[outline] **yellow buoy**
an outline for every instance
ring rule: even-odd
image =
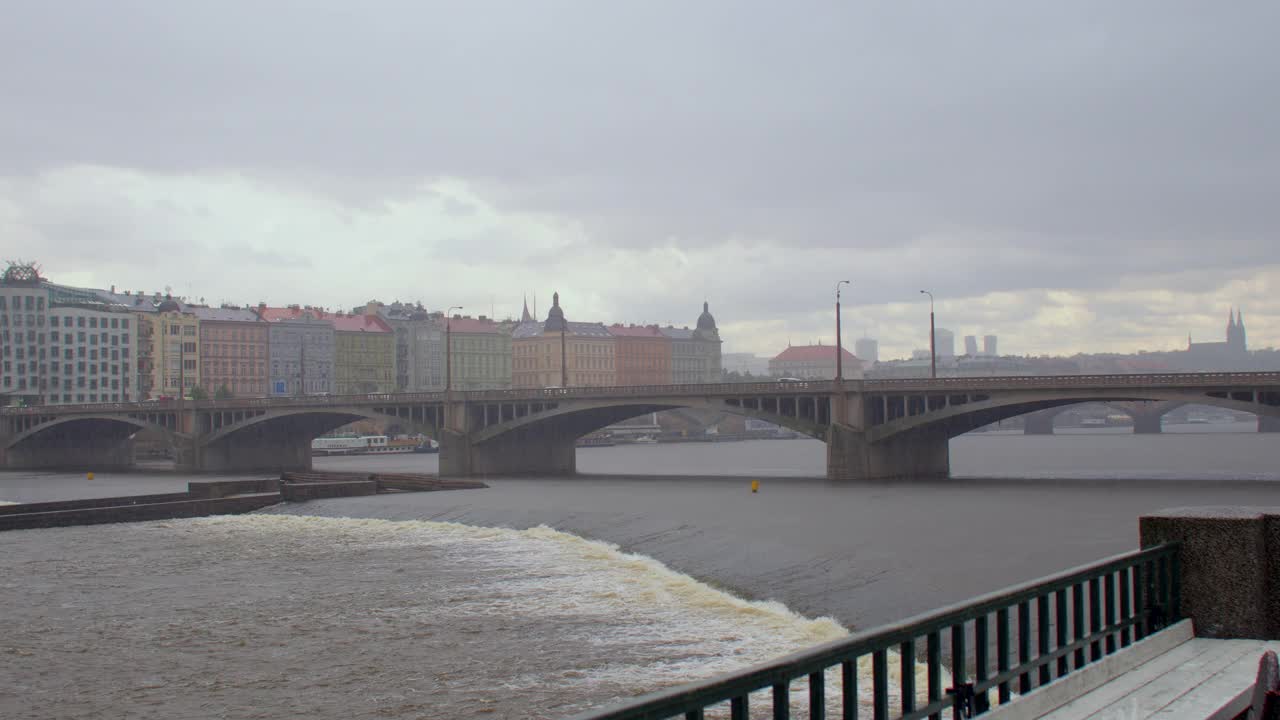
[[[94,479],[94,473],[92,472],[88,472],[86,476],[87,480],[91,480],[90,481]]]
[[[751,492],[754,493],[758,492],[759,487],[760,483],[759,480],[752,480],[751,485]]]

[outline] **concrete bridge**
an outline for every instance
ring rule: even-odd
[[[574,473],[576,438],[632,416],[676,408],[701,408],[759,418],[827,442],[828,476],[833,479],[878,479],[946,476],[949,470],[948,439],[1002,419],[1083,402],[1145,402],[1212,405],[1280,419],[1280,373],[1236,373],[960,378],[572,388],[346,396],[316,396],[151,403],[44,406],[0,409],[0,460],[6,468],[117,468],[132,464],[131,437],[145,428],[169,438],[181,469],[196,471],[268,471],[310,469],[310,440],[353,421],[367,418],[390,423],[437,438],[441,446],[440,471],[443,476]]]

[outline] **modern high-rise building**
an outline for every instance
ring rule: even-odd
[[[955,356],[955,337],[953,332],[947,329],[941,328],[936,328],[934,332],[934,342],[936,355],[940,358],[951,358]]]
[[[964,339],[965,355],[971,357],[976,357],[978,354],[978,349],[977,338],[972,335],[966,335]]]
[[[983,350],[982,354],[986,356],[993,357],[998,356],[997,341],[997,335],[985,335],[983,339]]]
[[[854,354],[863,362],[864,367],[878,362],[878,340],[870,338],[860,338],[855,341],[855,350]]]

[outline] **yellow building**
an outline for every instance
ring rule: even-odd
[[[523,322],[515,328],[512,339],[512,386],[518,388],[535,388],[558,387],[566,380],[569,387],[594,387],[613,386],[617,384],[616,345],[614,337],[602,323],[566,322],[556,294],[553,298],[553,306],[545,323],[534,321]],[[562,354],[567,371],[562,376],[561,367]]]
[[[334,323],[334,392],[339,395],[350,394],[388,393],[395,391],[395,334],[389,325],[377,315],[349,315],[335,314],[324,317]]]
[[[188,396],[192,389],[200,385],[199,319],[192,313],[183,309],[178,302],[170,299],[160,303],[153,313],[137,313],[139,329],[138,367],[140,380],[139,396],[143,399]]]

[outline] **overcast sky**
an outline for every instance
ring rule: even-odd
[[[463,306],[473,314],[518,314],[523,293],[537,294],[541,315],[558,289],[569,319],[692,324],[708,299],[727,350],[774,355],[788,343],[834,340],[833,285],[845,278],[845,334],[879,336],[884,358],[927,346],[927,287],[938,297],[938,323],[959,335],[997,333],[1004,352],[1027,354],[1168,349],[1222,337],[1228,307],[1243,306],[1252,346],[1280,345],[1280,222],[1280,57],[1274,41],[1280,10],[1276,2],[771,2],[723,1],[421,2],[8,0],[0,27],[0,258],[37,260],[56,282],[178,293],[217,302],[352,306],[372,298]]]

